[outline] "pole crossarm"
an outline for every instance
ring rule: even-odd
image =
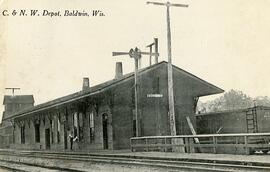
[[[113,56],[128,55],[133,58],[134,58],[135,53],[133,52],[112,52],[112,56]],[[137,54],[135,55],[151,55],[149,54],[154,55],[159,55],[159,53],[156,53],[152,52],[154,53],[144,52],[136,52]]]
[[[149,54],[155,55],[159,55],[159,53],[157,53],[151,52],[153,53],[145,52],[141,52],[142,55],[151,55]]]
[[[112,56],[126,55],[129,55],[129,52],[112,52]]]
[[[6,89],[19,90],[21,88],[17,88],[13,87],[15,88],[9,87],[8,88],[4,88]]]
[[[153,43],[146,46],[148,48],[149,47],[153,47],[151,46],[155,45],[155,43]]]
[[[20,90],[20,88],[13,87],[4,88],[7,90],[12,90],[12,95],[14,96],[15,89],[16,90]]]
[[[189,7],[189,5],[185,4],[176,4],[168,2],[166,3],[152,2],[148,1],[147,4],[159,5],[163,6],[167,6],[170,7],[168,6],[182,7]]]

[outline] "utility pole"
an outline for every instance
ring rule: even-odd
[[[138,75],[139,62],[140,60],[142,55],[147,55],[151,54],[148,52],[141,52],[137,47],[134,49],[130,49],[130,51],[128,52],[113,52],[112,54],[113,56],[128,55],[131,57],[129,58],[133,58],[135,63],[134,79],[135,85],[134,83],[135,91],[135,110],[136,128],[136,137],[139,137],[140,135],[140,127],[138,113],[138,83],[137,85]],[[155,54],[157,53],[152,53]]]
[[[149,62],[149,66],[153,65],[152,64],[152,55],[153,57],[152,52],[152,46],[155,44],[153,43],[150,44],[145,47],[150,48]]]
[[[168,58],[168,93],[169,111],[170,127],[171,135],[176,135],[176,127],[175,116],[174,103],[173,84],[172,64],[171,51],[171,38],[170,19],[170,8],[171,6],[178,7],[188,7],[188,5],[184,4],[174,4],[169,2],[165,3],[153,2],[147,2],[147,4],[151,4],[156,5],[166,6],[167,12],[167,40]]]
[[[154,42],[146,46],[148,48],[150,48],[149,62],[149,66],[153,65],[152,64],[152,56],[155,56],[155,64],[159,63],[158,62],[158,56],[159,58],[158,49],[158,38],[154,38]],[[155,54],[151,53],[153,52],[153,45],[155,49]]]
[[[20,88],[12,87],[8,87],[10,88],[4,88],[7,90],[12,90],[12,96],[14,96],[15,89],[16,90],[20,90]]]
[[[154,38],[155,50],[156,54],[155,55],[155,64],[159,63],[158,62],[159,53],[158,52],[158,38]]]

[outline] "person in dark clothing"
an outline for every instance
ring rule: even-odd
[[[72,150],[73,146],[73,142],[74,136],[73,138],[73,133],[71,132],[68,137],[69,137],[70,141],[70,150]]]

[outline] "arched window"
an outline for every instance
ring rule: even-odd
[[[79,140],[83,140],[83,113],[79,113],[78,118],[78,124],[79,126],[78,125],[79,135]]]
[[[74,134],[74,138],[78,136],[78,115],[76,111],[73,115],[73,120]]]
[[[40,121],[38,120],[36,120],[34,125],[35,131],[35,141],[36,143],[40,143]]]
[[[51,129],[51,143],[54,143],[54,130],[55,126],[54,121],[54,116],[53,118],[48,121],[50,121]]]
[[[57,120],[57,142],[60,143],[60,130],[61,124],[60,123],[60,119],[59,118],[61,117],[58,117]]]
[[[94,139],[94,115],[93,110],[90,114],[89,119],[90,133],[90,142],[93,143]]]
[[[25,126],[24,123],[21,127],[21,144],[25,144]]]

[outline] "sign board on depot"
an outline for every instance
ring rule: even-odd
[[[163,97],[163,94],[147,94],[147,97],[150,98],[159,98]]]

